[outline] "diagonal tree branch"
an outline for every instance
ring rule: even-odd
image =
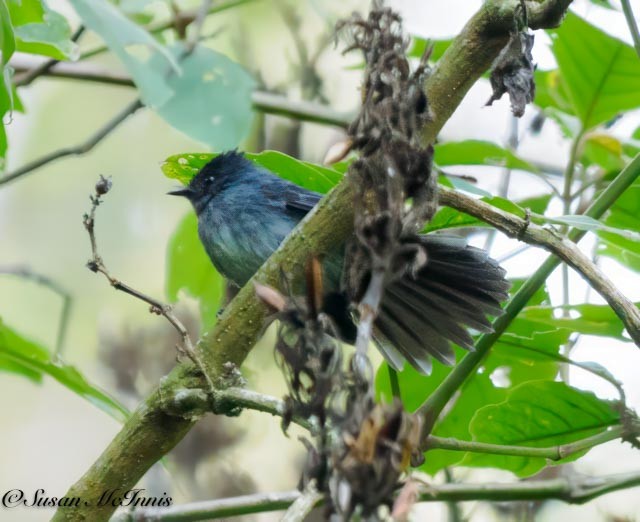
[[[201,339],[197,349],[212,382],[224,388],[224,371],[230,363],[240,366],[260,335],[269,310],[256,299],[253,287],[254,281],[280,288],[282,270],[294,278],[303,276],[304,264],[309,255],[321,256],[344,242],[353,231],[353,188],[348,177],[326,197],[297,227],[225,310],[214,329]],[[193,414],[181,414],[168,409],[177,393],[189,387],[201,387],[203,380],[194,376],[193,365],[181,364],[172,372],[135,412],[96,462],[66,495],[84,498],[89,503],[104,491],[113,488],[130,489],[154,463],[174,447],[195,422]],[[507,42],[518,1],[487,1],[465,27],[441,59],[425,86],[434,114],[424,132],[425,142],[433,142],[437,134],[459,104],[467,91],[492,63]],[[548,0],[544,3],[530,2],[532,9],[529,19],[533,27],[548,27],[559,23],[558,13],[566,10],[571,0]],[[107,520],[115,506],[96,506],[91,504],[71,509],[59,508],[53,520]]]

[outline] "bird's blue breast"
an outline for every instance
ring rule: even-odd
[[[271,201],[264,196],[258,184],[252,187],[242,186],[226,188],[224,198],[214,197],[201,212],[199,218],[199,232],[200,238],[210,258],[217,269],[222,275],[239,286],[243,286],[276,249],[297,223],[297,219],[285,212],[283,203]]]

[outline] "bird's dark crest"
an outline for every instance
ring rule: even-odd
[[[222,153],[218,155],[206,164],[194,178],[190,181],[190,187],[197,191],[203,191],[206,186],[213,181],[218,185],[232,178],[245,171],[249,167],[253,165],[253,162],[245,157],[243,152],[234,149]]]

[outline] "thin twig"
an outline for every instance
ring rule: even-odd
[[[556,499],[571,504],[583,504],[608,493],[640,485],[640,472],[600,476],[591,476],[581,475],[544,480],[535,480],[512,483],[452,483],[436,485],[424,485],[418,502],[468,501],[481,500],[498,502],[522,500],[545,500]],[[121,514],[112,519],[117,522],[139,522],[147,520],[181,522],[216,519],[242,515],[284,510],[302,496],[298,490],[274,493],[261,493],[237,497],[205,501],[165,508],[147,508]]]
[[[45,155],[11,172],[0,178],[0,185],[6,184],[32,172],[54,161],[65,157],[85,154],[90,151],[104,139],[131,115],[143,106],[141,100],[137,99],[128,105],[117,115],[84,142],[78,145],[72,147],[62,148]]]
[[[630,4],[629,0],[621,0],[623,10],[634,44],[634,46],[639,57],[640,57],[640,32]]]
[[[172,307],[133,288],[111,275],[98,252],[95,230],[95,215],[97,207],[102,203],[102,197],[111,189],[111,180],[101,176],[95,188],[95,195],[89,196],[92,204],[89,214],[84,214],[83,223],[88,233],[91,245],[92,256],[86,266],[95,273],[102,273],[114,289],[128,294],[150,305],[149,311],[154,314],[162,316],[173,326],[180,336],[182,345],[178,347],[180,352],[187,356],[200,370],[207,383],[209,392],[213,393],[214,386],[195,350],[187,329],[175,314]]]
[[[5,266],[0,268],[0,275],[4,274],[18,277],[32,281],[49,289],[61,297],[62,301],[62,307],[54,351],[54,356],[60,356],[65,343],[72,301],[71,294],[57,282],[47,276],[38,273],[25,266]]]
[[[193,26],[193,31],[186,42],[187,52],[189,54],[194,50],[199,40],[205,20],[208,15],[213,3],[213,0],[202,0],[202,1],[194,20],[191,25]]]

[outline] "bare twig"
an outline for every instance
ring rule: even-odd
[[[583,504],[608,493],[640,485],[640,472],[598,476],[579,475],[546,480],[535,480],[512,483],[452,483],[436,485],[423,485],[418,502],[467,501],[477,500],[496,501],[539,500],[557,499],[570,504]],[[302,493],[295,490],[275,493],[263,493],[173,506],[169,508],[148,508],[122,514],[112,519],[117,522],[135,522],[148,520],[180,522],[215,519],[241,515],[283,510],[301,498]]]
[[[187,53],[191,53],[195,48],[200,37],[205,20],[208,15],[213,3],[213,0],[202,0],[202,1],[194,20],[192,24],[193,28],[193,31],[186,42],[187,48]]]
[[[82,143],[76,146],[58,149],[11,172],[0,178],[0,185],[6,184],[32,172],[54,161],[65,157],[85,154],[90,151],[104,139],[131,115],[143,106],[141,101],[137,99],[127,106],[104,126],[102,127],[88,139]]]
[[[630,0],[621,0],[623,11],[626,18],[627,22],[634,44],[637,53],[640,58],[640,32],[630,4]]]
[[[54,351],[54,355],[58,356],[61,355],[65,341],[72,301],[71,295],[67,290],[54,280],[42,274],[36,272],[25,266],[5,266],[0,268],[0,275],[4,274],[11,275],[30,280],[49,289],[60,296],[62,300],[62,307]]]
[[[89,196],[92,204],[89,214],[84,214],[83,223],[89,235],[91,246],[92,256],[86,266],[95,273],[100,273],[104,275],[114,289],[128,294],[150,305],[149,311],[154,314],[162,316],[173,326],[180,336],[182,345],[178,347],[180,352],[188,357],[201,371],[208,384],[208,388],[212,394],[215,387],[205,371],[204,366],[196,353],[188,332],[186,328],[175,314],[171,306],[161,302],[133,288],[111,275],[98,252],[95,230],[95,215],[97,207],[102,203],[102,197],[111,189],[111,180],[101,176],[95,187],[95,195]]]

